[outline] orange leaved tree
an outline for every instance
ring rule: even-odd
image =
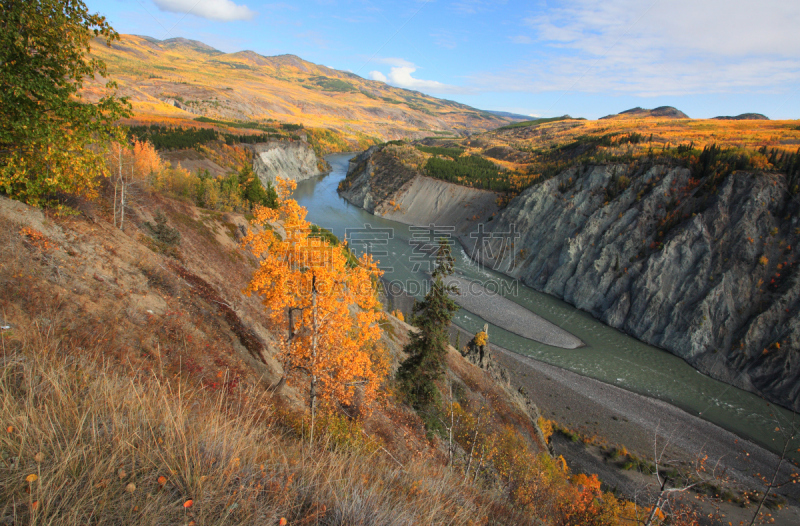
[[[289,197],[296,186],[294,182],[278,179],[278,208],[258,207],[255,212],[255,222],[264,226],[262,232],[250,234],[244,241],[261,263],[246,292],[261,295],[269,317],[280,329],[281,356],[288,382],[297,384],[308,382],[308,401],[311,412],[310,440],[313,440],[314,420],[319,401],[323,407],[352,403],[356,392],[361,391],[364,403],[374,400],[381,380],[386,374],[387,365],[378,344],[381,332],[378,322],[383,316],[378,300],[375,279],[380,273],[370,256],[366,254],[354,264],[344,247],[325,237],[306,220],[306,209]]]
[[[126,211],[130,206],[130,202],[135,195],[137,186],[164,169],[164,164],[155,148],[151,143],[134,139],[132,144],[128,143],[124,135],[119,135],[119,141],[112,144],[106,155],[106,166],[114,187],[113,216],[113,224],[124,230],[125,215]]]

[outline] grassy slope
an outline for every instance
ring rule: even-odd
[[[508,499],[509,488],[487,466],[475,480],[464,482],[464,448],[457,449],[455,466],[447,468],[441,438],[427,437],[419,417],[394,398],[387,384],[386,401],[357,426],[341,416],[321,425],[325,439],[310,449],[297,435],[304,407],[299,392],[287,386],[275,389],[281,374],[270,326],[265,325],[258,300],[241,295],[255,263],[236,245],[237,230],[247,222],[241,215],[205,210],[144,190],[139,193],[125,233],[111,227],[107,193],[94,203],[77,203],[81,215],[60,219],[0,197],[0,284],[0,314],[13,329],[2,332],[3,359],[0,363],[0,517],[14,521],[57,521],[61,524],[106,523],[275,523],[283,515],[294,522],[323,520],[330,524],[485,523],[525,524],[558,513],[555,489],[533,507],[515,506]],[[522,465],[528,471],[542,447],[522,403],[454,352],[447,378],[454,383],[464,410],[484,409],[483,427],[509,431]],[[144,227],[158,209],[181,234],[180,247],[170,255],[161,252]],[[409,327],[390,317],[385,324],[385,342],[396,366]],[[548,484],[564,489],[568,479],[562,474]],[[39,477],[34,483],[25,482],[30,473]]]
[[[356,75],[313,64],[292,55],[265,57],[250,51],[225,54],[196,42],[181,39],[160,42],[140,36],[123,35],[121,41],[109,48],[97,41],[92,49],[96,56],[106,61],[109,74],[119,85],[122,93],[130,98],[139,119],[177,122],[203,115],[207,117],[248,121],[269,119],[335,129],[343,133],[361,134],[387,139],[403,137],[422,137],[439,133],[481,132],[507,124],[511,119],[496,116],[455,102],[434,98],[418,92],[395,88],[381,82],[366,80]],[[103,92],[98,82],[85,91],[90,99]],[[178,100],[182,110],[163,101]]]
[[[87,358],[68,356],[57,340],[42,333],[0,364],[0,417],[7,426],[0,443],[6,461],[0,471],[1,517],[18,522],[72,524],[189,524],[276,524],[284,516],[293,524],[323,521],[327,524],[479,523],[495,513],[497,495],[484,495],[476,485],[465,483],[461,476],[423,458],[409,460],[401,467],[385,455],[342,447],[308,448],[278,423],[269,391],[248,386],[232,396],[221,390],[214,392],[180,380],[168,381],[110,365],[101,366]],[[39,478],[30,484],[24,480],[33,473]],[[513,524],[514,512],[505,512]]]

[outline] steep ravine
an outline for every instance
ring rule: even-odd
[[[510,251],[506,250],[502,270],[529,286],[562,299],[642,341],[666,349],[712,377],[759,394],[780,405],[800,411],[800,285],[794,251],[799,239],[798,201],[788,193],[785,181],[780,175],[734,172],[712,190],[692,178],[688,169],[662,166],[611,165],[576,167],[523,192],[484,226],[490,232],[509,232],[512,226],[521,234]],[[420,175],[371,151],[354,158],[342,196],[378,215],[385,203],[396,202]],[[423,223],[417,214],[407,214],[405,222]],[[475,226],[476,222],[457,225],[461,234]],[[465,207],[456,197],[450,208]],[[490,253],[500,253],[497,244]]]

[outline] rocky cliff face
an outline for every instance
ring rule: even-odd
[[[378,145],[351,159],[347,177],[340,187],[340,195],[352,203],[376,215],[407,224],[422,225],[455,226],[457,235],[463,235],[475,228],[483,220],[497,212],[497,193],[466,187],[427,177],[420,171],[400,161],[394,154],[385,151]]]
[[[505,272],[520,279],[527,285],[563,299],[614,327],[678,355],[703,372],[796,410],[800,409],[800,285],[794,250],[800,238],[797,197],[789,194],[783,176],[735,172],[716,186],[716,192],[708,191],[683,168],[652,167],[640,168],[625,166],[581,166],[523,192],[486,227],[490,230],[507,231],[513,225],[522,235],[504,261]]]
[[[300,141],[289,142],[281,141],[272,141],[268,143],[253,145],[254,159],[253,163],[255,172],[264,184],[270,182],[274,183],[277,177],[299,181],[313,177],[321,173],[318,160],[313,150],[307,143]]]
[[[415,171],[404,165],[393,156],[389,155],[379,146],[373,146],[350,160],[347,177],[340,185],[339,190],[340,195],[353,204],[362,208],[374,214],[376,206],[386,201],[417,175]]]

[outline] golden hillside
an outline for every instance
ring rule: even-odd
[[[794,164],[800,144],[800,121],[698,119],[628,115],[624,112],[613,117],[596,120],[574,119],[568,116],[515,123],[485,133],[458,139],[428,139],[416,145],[426,158],[437,157],[439,166],[426,165],[426,174],[460,184],[515,194],[532,185],[547,179],[570,167],[580,164],[628,163],[641,160],[691,163],[699,157],[704,148],[717,147],[728,160],[735,158],[738,169],[750,169],[793,173],[797,168]],[[448,166],[454,162],[465,167]]]
[[[91,51],[108,65],[108,76],[118,83],[121,94],[130,98],[137,118],[148,120],[192,119],[201,116],[218,119],[254,121],[271,119],[314,127],[332,128],[348,134],[360,133],[384,139],[438,135],[445,136],[486,131],[510,123],[511,119],[501,117],[454,102],[431,97],[418,92],[393,87],[381,82],[363,79],[357,75],[314,64],[293,55],[266,57],[249,50],[227,54],[199,42],[180,38],[161,41],[143,36],[124,35],[109,48],[97,40]],[[89,99],[97,98],[103,91],[99,82],[87,87],[86,94]]]

